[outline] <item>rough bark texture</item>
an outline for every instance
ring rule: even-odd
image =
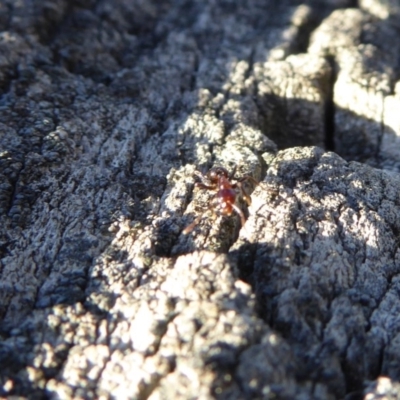
[[[400,3],[394,0],[328,1],[223,0],[219,1],[62,0],[0,1],[0,396],[7,398],[52,399],[344,399],[400,399],[400,253],[398,249],[400,229]],[[242,228],[238,216],[215,216],[208,208],[214,192],[195,187],[193,173],[221,165],[230,170],[237,165],[237,176],[250,175],[261,183],[246,185],[253,202],[248,208],[238,199],[248,219]],[[181,231],[199,215],[204,217],[189,235]]]

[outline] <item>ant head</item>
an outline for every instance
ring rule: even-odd
[[[219,177],[224,176],[222,177],[228,178],[229,175],[227,170],[225,168],[221,167],[214,167],[210,169],[207,175],[211,181],[215,182],[217,181]]]

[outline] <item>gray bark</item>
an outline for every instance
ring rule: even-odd
[[[400,225],[400,104],[399,61],[400,5],[395,1],[361,0],[357,9],[353,1],[206,1],[172,0],[168,2],[129,0],[0,1],[0,396],[5,398],[200,399],[400,399],[400,255],[398,248]],[[249,207],[237,196],[248,220],[242,227],[238,215],[222,216],[208,208],[215,193],[195,186],[194,171],[205,172],[214,165],[237,170],[236,177],[251,175],[259,184],[246,183],[253,202]],[[184,235],[181,231],[199,215],[203,216],[192,232]]]

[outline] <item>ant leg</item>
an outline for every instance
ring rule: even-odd
[[[186,234],[190,233],[201,220],[204,216],[209,210],[212,210],[214,218],[216,217],[216,207],[218,204],[218,199],[214,197],[209,207],[200,215],[190,224],[181,232],[186,235]]]
[[[190,233],[200,221],[203,218],[204,214],[201,215],[194,219],[194,221],[185,228],[182,232],[185,235]]]
[[[195,227],[201,220],[204,216],[207,211],[212,210],[212,206],[207,209],[200,215],[190,224],[181,232],[185,235],[188,234],[193,231],[193,230]],[[213,213],[214,219],[216,215],[213,209]]]
[[[232,180],[233,179],[237,169],[237,165],[234,165],[233,169],[230,175],[229,176],[229,180]]]
[[[201,182],[196,182],[195,185],[197,187],[202,188],[200,189],[214,190],[217,188],[214,186],[207,185]]]
[[[247,192],[246,191],[243,187],[242,183],[241,182],[237,182],[236,187],[238,187],[240,191],[241,195],[249,207],[251,204],[251,199]]]
[[[215,206],[214,203],[216,200],[217,199],[213,198],[211,205],[200,215],[194,219],[194,221],[185,228],[183,228],[185,229],[181,232],[185,235],[190,233],[201,220],[204,216],[209,210],[213,210],[213,214]]]
[[[195,182],[195,186],[198,187],[202,188],[203,189],[212,190],[216,189],[214,185],[211,185],[211,182],[207,179],[208,178],[201,173],[202,172],[196,171],[195,170],[194,174],[199,180],[200,178],[200,182]]]
[[[247,175],[243,177],[237,180],[237,181],[241,183],[247,180],[251,181],[256,187],[259,183],[258,181],[251,176],[249,175]]]
[[[197,171],[194,171],[193,175],[200,179],[202,181],[204,181],[206,178],[201,172],[196,170]]]
[[[245,223],[245,217],[242,210],[237,206],[234,204],[232,204],[232,206],[236,213],[240,216],[241,220],[241,225],[243,226]]]
[[[243,198],[246,202],[249,207],[251,204],[251,199],[249,195],[245,189],[244,188],[242,183],[246,181],[247,180],[251,181],[255,186],[259,184],[252,176],[248,175],[245,176],[237,180],[237,182],[234,187],[238,187]]]

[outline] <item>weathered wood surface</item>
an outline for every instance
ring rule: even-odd
[[[360,0],[358,8],[354,1],[183,1],[27,1],[0,1],[0,396],[7,398],[52,399],[92,398],[143,399],[343,399],[400,399],[400,254],[398,250],[400,226],[400,67],[400,4],[395,1]],[[193,172],[220,165],[230,169],[236,164],[240,175],[250,174],[261,183],[254,189],[246,223],[242,228],[237,216],[213,218],[209,211],[190,235],[181,231],[208,206],[212,194],[194,187]]]

